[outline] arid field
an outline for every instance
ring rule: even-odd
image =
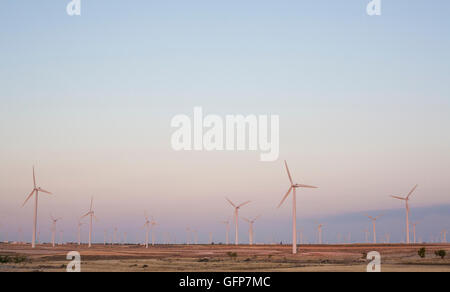
[[[64,245],[53,248],[49,245],[41,245],[33,250],[29,245],[19,244],[0,244],[0,257],[10,259],[0,264],[0,272],[64,272],[69,261],[65,258],[69,251],[78,251],[81,255],[81,272],[200,272],[342,272],[365,272],[369,262],[366,258],[367,252],[378,251],[382,257],[382,272],[450,272],[450,255],[443,259],[435,255],[435,251],[444,250],[450,253],[450,244],[402,245],[398,244],[362,245],[329,245],[319,246],[315,245],[301,246],[297,255],[290,254],[291,246],[270,245],[244,246],[206,245],[159,245],[146,249],[142,246],[132,245],[116,245],[112,246],[96,245],[89,249],[84,245],[80,247],[76,245]],[[426,247],[426,258],[421,258],[418,254],[418,249]]]

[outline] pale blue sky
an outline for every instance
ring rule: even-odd
[[[382,17],[368,17],[364,10],[369,0],[288,0],[208,0],[140,1],[82,0],[82,16],[68,17],[64,10],[69,0],[4,0],[0,6],[0,180],[1,211],[6,220],[11,220],[31,187],[31,165],[36,164],[42,184],[60,195],[52,199],[44,198],[40,215],[45,226],[49,211],[70,214],[66,222],[70,228],[93,194],[108,221],[134,215],[138,223],[144,208],[168,222],[177,221],[169,215],[176,201],[182,225],[189,216],[200,225],[212,216],[232,214],[223,197],[256,200],[252,214],[266,213],[289,224],[290,207],[274,210],[288,184],[280,161],[288,159],[299,181],[322,186],[316,193],[309,192],[299,201],[299,218],[399,207],[386,196],[406,192],[416,183],[420,184],[415,204],[424,206],[450,203],[448,175],[450,164],[450,2],[445,0],[383,0]],[[170,119],[176,114],[191,114],[193,106],[203,106],[205,113],[280,114],[281,124],[281,154],[278,163],[261,164],[256,153],[174,153],[170,148]],[[31,209],[20,209],[23,226],[31,228]],[[198,201],[211,206],[208,210],[192,212]],[[176,186],[168,188],[175,178]],[[205,226],[208,230],[221,227]]]

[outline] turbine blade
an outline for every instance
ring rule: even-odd
[[[90,215],[90,212],[87,213],[80,218],[80,220]]]
[[[246,218],[242,218],[243,220],[249,223],[250,223],[250,220]]]
[[[91,197],[91,201],[90,210],[91,212],[93,208],[93,197]]]
[[[250,203],[252,201],[248,201],[244,203],[243,203],[237,207],[239,208]]]
[[[232,201],[227,198],[226,199],[235,209],[237,207]]]
[[[34,165],[33,168],[33,180],[34,186],[36,189],[36,183],[35,172]]]
[[[398,196],[390,196],[393,198],[401,200],[405,200],[406,199]]]
[[[35,191],[35,188],[28,196],[22,206],[22,207],[25,206],[25,205],[27,202],[33,195]]]
[[[409,199],[409,198],[416,189],[417,189],[418,185],[416,185],[409,193],[407,196],[407,199]]]
[[[280,208],[291,192],[293,188],[292,186],[291,186],[286,194],[283,198],[281,202],[278,206],[277,208]]]
[[[52,195],[52,193],[41,188],[39,188],[38,191],[41,192],[42,192]]]
[[[307,185],[297,184],[299,185],[295,185],[298,187],[305,188],[312,188],[317,189],[318,187]]]
[[[289,179],[291,183],[292,186],[294,184],[289,170],[288,165],[286,159],[285,161],[285,165]]]

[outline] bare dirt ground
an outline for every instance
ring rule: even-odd
[[[40,245],[35,249],[31,249],[31,245],[17,244],[0,244],[0,256],[21,257],[26,261],[19,263],[0,263],[0,272],[64,272],[69,261],[65,258],[69,251],[78,251],[81,255],[81,268],[83,272],[261,272],[365,272],[369,262],[366,258],[367,252],[378,251],[382,257],[382,272],[450,272],[450,254],[444,260],[433,254],[437,250],[445,250],[450,253],[450,244],[403,245],[399,244],[393,244],[365,245],[361,244],[347,245],[316,245],[300,246],[298,255],[291,255],[291,246],[269,245],[246,246],[206,245],[159,245],[146,249],[142,246],[132,245],[116,245],[112,246],[96,245],[89,249],[84,245],[80,247],[76,245],[64,245],[53,248],[49,245]],[[424,246],[427,251],[426,258],[419,258],[417,251]],[[236,253],[235,258],[231,253]]]

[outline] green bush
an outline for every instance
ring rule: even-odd
[[[4,264],[7,263],[21,263],[26,261],[28,259],[24,256],[16,256],[12,257],[8,256],[0,256],[0,263]]]
[[[426,256],[426,250],[425,248],[421,248],[418,252],[418,254],[421,258],[425,258]]]
[[[446,256],[446,251],[444,250],[439,250],[435,252],[435,255],[439,257],[441,257],[441,259],[444,259]]]

